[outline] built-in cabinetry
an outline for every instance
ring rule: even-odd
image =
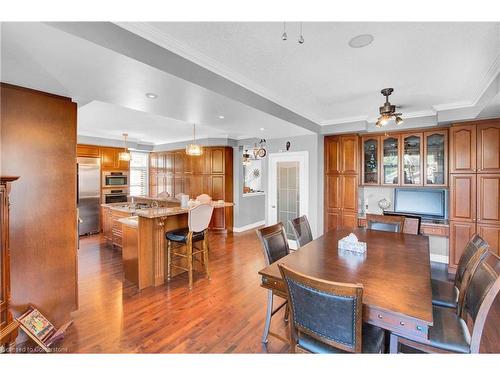
[[[0,179],[0,236],[1,240],[0,245],[0,336],[0,347],[5,347],[5,350],[11,350],[17,335],[17,324],[13,322],[12,315],[9,310],[10,294],[10,260],[9,237],[9,192],[11,183],[19,178],[3,176]]]
[[[117,210],[113,210],[109,207],[105,206],[101,207],[102,227],[103,235],[107,242],[113,246],[122,247],[123,243],[122,241],[123,237],[123,229],[122,224],[118,220],[125,217],[131,216],[131,214],[127,212],[122,212]]]
[[[447,141],[448,131],[443,128],[430,131],[422,131],[398,133],[378,134],[365,135],[361,137],[361,185],[400,186],[447,186]]]
[[[325,178],[325,184],[324,188],[325,192],[325,212],[324,214],[325,232],[338,226],[357,226],[358,186],[359,162],[358,163],[359,147],[359,137],[356,135],[342,135],[340,136],[326,136],[324,142]]]
[[[492,251],[500,254],[500,119],[457,124],[450,128],[450,255],[449,266],[451,271],[456,269],[459,259],[469,239],[476,233],[482,236],[488,243]]]
[[[101,170],[105,171],[109,170],[116,171],[129,171],[129,161],[119,160],[119,153],[124,151],[124,148],[109,147],[90,145],[77,144],[77,157],[94,157],[100,159]]]
[[[202,156],[187,156],[184,150],[178,150],[162,152],[154,152],[150,154],[149,183],[149,195],[155,197],[164,191],[174,196],[180,193],[188,194],[191,198],[195,198],[200,194],[209,194],[213,200],[223,200],[229,202],[233,202],[233,147],[204,147]],[[233,207],[215,208],[210,226],[211,230],[232,230],[233,222]]]

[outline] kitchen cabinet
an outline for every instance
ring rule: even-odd
[[[500,173],[500,121],[498,120],[484,122],[477,126],[477,161],[478,173]]]
[[[448,160],[448,130],[436,130],[434,131],[427,131],[423,133],[424,139],[424,185],[436,187],[447,186],[448,170],[447,172]]]
[[[99,158],[101,155],[100,148],[99,146],[89,145],[84,145],[78,144],[77,147],[77,157],[94,157]]]
[[[361,173],[362,177],[362,185],[380,185],[380,136],[363,136],[362,139],[362,169]]]
[[[384,185],[394,186],[399,184],[400,166],[400,135],[386,135],[381,138],[382,147],[381,170],[381,184]]]
[[[487,224],[493,224],[500,225],[500,174],[477,174],[477,222]]]
[[[359,139],[357,135],[343,135],[341,136],[335,136],[325,137],[324,157],[325,159],[325,212],[324,216],[325,224],[325,230],[330,230],[339,226],[357,227],[358,184],[359,172],[358,153]],[[364,160],[364,156],[360,157]]]
[[[500,256],[500,226],[496,225],[478,224],[477,227],[477,232],[488,244],[492,252]]]
[[[125,150],[122,148],[104,147],[100,147],[101,159],[101,168],[103,171],[108,170],[112,170],[129,171],[129,161],[119,160],[119,153]]]
[[[402,167],[401,178],[401,185],[417,186],[421,186],[423,182],[422,180],[423,172],[423,164],[422,160],[423,152],[423,143],[422,139],[423,135],[422,133],[403,133],[401,136],[402,153],[401,160]]]
[[[449,256],[449,269],[453,272],[457,266],[461,256],[467,244],[476,232],[476,224],[472,222],[468,222],[450,221],[450,232],[449,245],[450,249]]]
[[[469,124],[467,125],[463,125],[455,126],[450,129],[450,173],[456,174],[457,173],[476,173],[476,124]]]
[[[455,174],[450,176],[450,220],[464,221],[471,222],[475,222],[476,218],[476,174]]]

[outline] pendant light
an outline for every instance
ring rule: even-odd
[[[124,151],[120,152],[119,155],[119,160],[122,161],[130,161],[131,159],[131,155],[127,147],[127,139],[128,135],[127,133],[123,133],[122,135],[124,138]]]
[[[199,156],[203,154],[203,150],[201,145],[197,144],[196,145],[195,130],[195,124],[193,124],[193,143],[186,146],[186,154],[192,156]]]

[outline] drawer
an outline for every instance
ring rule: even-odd
[[[358,227],[365,227],[367,226],[367,222],[365,218],[358,218]]]
[[[425,235],[430,235],[448,237],[449,235],[449,228],[444,226],[427,225],[423,224],[421,226],[421,233]]]
[[[414,319],[390,312],[384,311],[380,309],[364,305],[364,321],[370,324],[380,327],[408,338],[414,338],[428,340],[428,326]]]

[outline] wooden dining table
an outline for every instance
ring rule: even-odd
[[[280,295],[286,295],[286,289],[277,265],[283,264],[296,271],[318,278],[341,283],[359,283],[363,285],[363,320],[367,323],[380,327],[403,337],[424,341],[428,339],[428,330],[433,324],[429,245],[428,237],[410,234],[376,231],[358,228],[340,228],[330,231],[285,257],[259,271],[262,287],[271,290]],[[367,243],[367,251],[363,254],[338,249],[338,240],[354,232],[359,240]]]

